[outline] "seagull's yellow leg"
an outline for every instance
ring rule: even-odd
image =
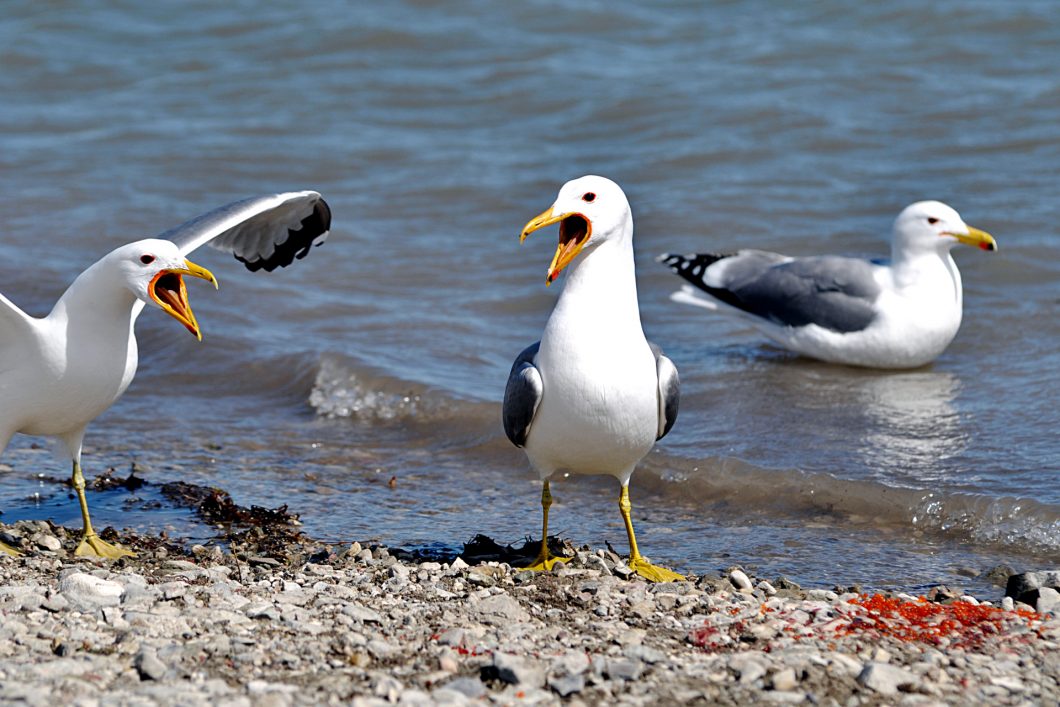
[[[557,562],[566,562],[573,558],[555,557],[550,557],[547,544],[548,534],[548,520],[549,508],[552,504],[553,500],[550,491],[549,481],[545,480],[543,487],[541,499],[541,503],[543,510],[543,525],[541,546],[539,554],[535,561],[530,565],[519,569],[523,570],[542,571],[550,571]]]
[[[20,557],[22,553],[0,541],[0,554],[3,554],[16,557]]]
[[[630,550],[629,567],[639,575],[652,582],[682,581],[685,577],[665,568],[651,564],[641,556],[637,546],[631,518],[631,504],[629,500],[628,485],[622,485],[620,495],[619,506],[626,527]]]
[[[117,559],[124,556],[134,556],[134,553],[124,548],[119,545],[108,543],[97,536],[91,524],[85,492],[85,481],[81,471],[79,462],[75,460],[73,464],[72,484],[77,493],[83,518],[83,530],[82,539],[75,551],[76,556],[94,556],[109,559]]]

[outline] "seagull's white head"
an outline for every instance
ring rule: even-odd
[[[558,245],[546,277],[546,286],[552,283],[563,269],[584,251],[594,249],[602,243],[623,238],[630,239],[632,234],[630,206],[621,188],[611,180],[598,176],[589,175],[567,182],[561,189],[553,206],[530,221],[521,232],[520,241],[524,240],[533,232],[554,223],[560,223]]]
[[[968,226],[961,218],[957,211],[942,202],[934,201],[921,201],[906,207],[895,220],[893,231],[893,242],[897,251],[911,254],[937,252],[945,252],[958,243],[972,245],[984,250],[993,251],[997,250],[997,245],[993,237],[984,231]]]
[[[210,271],[185,259],[175,244],[167,240],[145,239],[121,247],[111,252],[106,259],[120,274],[125,286],[139,299],[148,304],[158,307],[176,319],[201,341],[202,336],[188,301],[183,275],[209,280],[217,287],[217,280]]]

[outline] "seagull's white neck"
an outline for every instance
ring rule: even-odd
[[[143,304],[130,290],[123,286],[109,269],[105,259],[94,264],[79,275],[58,301],[48,318],[53,321],[66,320],[71,335],[96,333],[96,338],[116,337],[124,333],[131,335],[132,327],[137,317],[143,308]]]
[[[636,286],[632,239],[627,237],[603,242],[579,259],[568,271],[564,288],[546,329],[546,337],[555,323],[562,321],[565,327],[576,327],[582,330],[597,331],[607,336],[638,336],[643,338]]]
[[[891,271],[894,284],[899,290],[919,286],[925,282],[936,282],[943,278],[951,284],[953,300],[958,310],[962,307],[963,297],[962,279],[956,264],[948,248],[934,250],[910,252],[892,245]]]

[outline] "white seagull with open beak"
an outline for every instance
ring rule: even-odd
[[[549,508],[552,501],[548,478],[557,473],[613,475],[620,483],[619,508],[626,527],[630,550],[629,567],[650,581],[675,581],[684,577],[647,561],[638,550],[631,519],[628,485],[636,465],[671,428],[678,414],[679,378],[674,364],[645,338],[641,325],[634,270],[632,214],[626,196],[617,184],[600,176],[587,176],[565,183],[552,207],[525,225],[521,238],[552,224],[559,223],[559,242],[545,281],[549,285],[565,268],[569,270],[565,287],[539,341],[519,354],[509,376],[503,406],[503,421],[507,436],[516,446],[524,447],[531,464],[542,479],[543,532],[539,557],[528,569],[549,571],[560,558],[550,557],[547,545]]]
[[[251,270],[270,270],[287,265],[324,241],[330,229],[331,211],[317,192],[305,191],[248,199],[216,209],[153,239],[141,240],[115,249],[79,275],[45,318],[32,318],[0,294],[0,453],[16,433],[54,437],[62,443],[72,462],[72,484],[77,493],[83,518],[83,535],[75,554],[115,559],[133,553],[97,537],[90,520],[80,462],[83,437],[88,424],[107,409],[123,394],[135,375],[138,359],[134,323],[146,304],[156,307],[173,317],[201,341],[202,335],[188,300],[184,277],[201,278],[217,285],[214,275],[184,257],[205,243],[232,253]],[[0,543],[0,553],[17,554],[16,550]]]

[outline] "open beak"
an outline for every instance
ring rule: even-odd
[[[591,235],[592,229],[591,222],[582,214],[575,212],[557,214],[550,208],[527,223],[520,236],[520,242],[524,241],[533,232],[555,223],[560,223],[558,245],[546,276],[546,286],[550,285],[564,268],[579,254]]]
[[[218,288],[218,282],[210,271],[185,259],[185,267],[165,269],[158,272],[151,281],[148,288],[149,296],[165,311],[186,327],[201,342],[202,335],[187,299],[186,287],[182,276],[186,275],[210,281]]]
[[[960,242],[969,245],[974,246],[987,251],[995,251],[999,249],[994,238],[987,232],[969,226],[967,234],[951,232],[946,232],[945,235],[949,235],[955,238]]]

